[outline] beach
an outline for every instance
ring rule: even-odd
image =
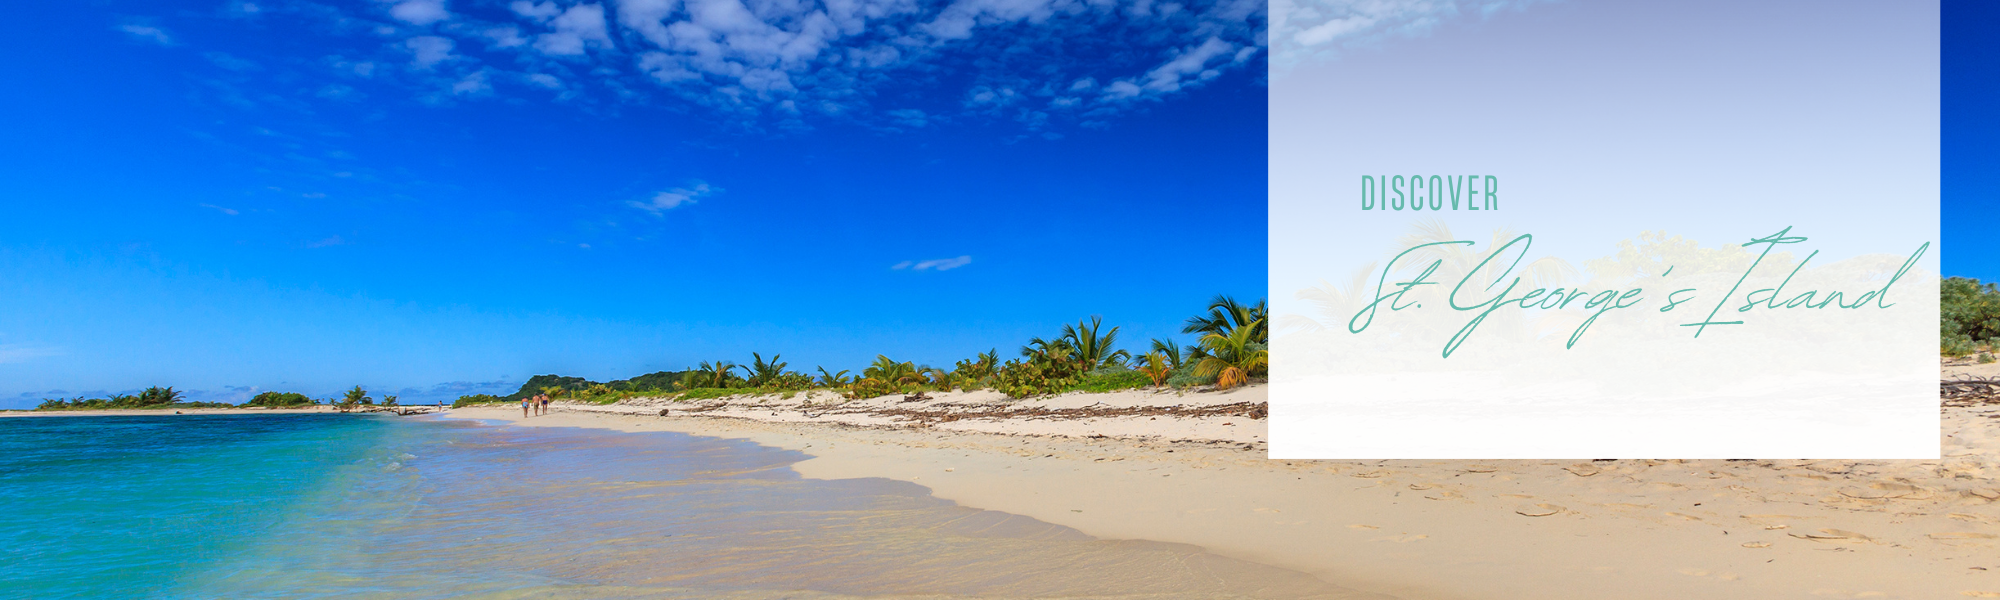
[[[2000,598],[2000,403],[1944,407],[1941,461],[1637,460],[1597,461],[1275,461],[1264,459],[1263,386],[1252,386],[1227,393],[1123,392],[1016,401],[986,391],[844,401],[829,393],[670,402],[636,399],[609,405],[559,402],[553,414],[522,419],[518,407],[503,405],[452,410],[451,415],[532,426],[675,432],[740,439],[812,455],[792,467],[809,479],[879,478],[913,482],[962,505],[1027,516],[1105,539],[1136,539],[1197,545],[1215,554],[1304,572],[1339,586],[1411,600],[1590,598]]]

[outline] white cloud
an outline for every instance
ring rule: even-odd
[[[394,5],[389,11],[391,16],[397,19],[414,25],[423,26],[450,19],[452,15],[446,10],[444,0],[405,0]]]
[[[1391,36],[1421,36],[1445,21],[1467,15],[1487,17],[1504,10],[1521,9],[1544,0],[1404,0],[1393,2],[1374,0],[1270,0],[1270,38],[1274,71],[1282,72],[1289,66],[1313,59],[1330,57],[1351,46]]]
[[[628,201],[628,205],[648,212],[656,216],[663,216],[664,212],[686,204],[696,203],[698,199],[709,196],[722,190],[698,181],[689,188],[675,188],[657,193],[648,201]]]
[[[487,79],[487,75],[483,70],[466,75],[453,84],[451,88],[451,93],[456,96],[476,95],[483,95],[491,92],[492,88]]]
[[[120,30],[136,38],[154,42],[164,46],[170,46],[174,44],[170,35],[161,28],[146,25],[129,24],[120,26]]]
[[[480,34],[488,40],[492,48],[501,49],[518,47],[528,44],[529,40],[522,36],[519,27],[511,25],[482,29]]]
[[[1221,75],[1218,67],[1248,59],[1249,55],[1237,53],[1235,45],[1212,36],[1197,46],[1180,49],[1173,58],[1149,71],[1135,82],[1127,81],[1116,81],[1106,88],[1104,95],[1107,99],[1121,100],[1142,97],[1154,97],[1179,91],[1184,87],[1211,80]],[[1224,59],[1220,64],[1210,66],[1219,58]]]
[[[551,87],[537,72],[561,77],[562,99],[687,102],[741,118],[760,128],[767,119],[790,129],[817,117],[920,128],[967,113],[987,119],[1013,119],[1037,136],[1066,125],[1099,126],[1132,106],[1132,100],[1165,97],[1247,68],[1266,48],[1266,0],[511,0],[505,10],[453,16],[444,0],[378,0],[403,22],[448,23],[429,33],[396,26],[377,31],[408,52],[414,70],[441,72],[421,79],[431,93],[472,69],[487,70],[493,78]],[[508,72],[491,70],[511,62],[520,66]],[[1034,110],[1044,106],[1064,109],[1047,115]],[[956,107],[933,100],[957,97]],[[946,70],[967,76],[936,77]]]
[[[952,258],[927,260],[921,261],[904,261],[892,266],[893,270],[902,270],[923,271],[927,270],[944,271],[955,269],[966,265],[973,261],[969,254]]]
[[[564,86],[562,82],[558,77],[543,73],[534,73],[526,76],[528,81],[538,86],[549,89],[560,89]]]
[[[524,0],[516,0],[509,5],[510,9],[515,13],[521,16],[537,22],[544,22],[563,12],[561,8],[555,1],[550,1],[537,3]]]
[[[405,46],[412,54],[412,66],[417,69],[424,70],[429,70],[438,64],[453,58],[452,51],[455,44],[451,39],[438,36],[420,36],[405,40]]]
[[[198,205],[201,207],[217,210],[223,214],[233,216],[238,215],[239,211],[233,209],[215,205],[203,203]]]
[[[534,47],[544,54],[556,56],[576,56],[584,54],[586,47],[608,48],[613,45],[608,31],[602,6],[597,4],[581,4],[571,7],[549,21],[553,31],[537,36]]]

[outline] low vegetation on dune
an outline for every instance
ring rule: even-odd
[[[1095,316],[1062,326],[1052,338],[1032,337],[1011,357],[1003,360],[997,347],[945,367],[901,361],[882,354],[859,370],[795,369],[778,354],[752,353],[748,364],[724,359],[701,361],[691,370],[657,372],[625,380],[597,383],[583,378],[552,375],[534,376],[511,396],[467,395],[453,405],[513,402],[536,395],[609,404],[628,398],[669,396],[690,400],[754,394],[789,395],[811,390],[830,391],[852,398],[960,390],[994,390],[1019,399],[1076,391],[1103,392],[1129,389],[1213,387],[1227,389],[1262,380],[1267,375],[1269,326],[1266,301],[1245,304],[1227,296],[1216,296],[1204,312],[1188,319],[1182,332],[1196,336],[1195,344],[1185,345],[1170,339],[1152,339],[1142,355],[1119,346],[1119,329]]]
[[[1940,306],[1941,326],[1940,334],[1941,354],[1947,356],[1964,356],[1980,352],[1984,363],[1992,360],[1990,352],[2000,338],[2000,284],[1990,283],[1982,284],[1979,280],[1959,277],[1952,277],[1942,280]]]
[[[315,399],[302,393],[269,391],[261,392],[241,404],[221,402],[188,401],[183,398],[183,393],[172,388],[154,386],[135,394],[115,394],[104,398],[45,399],[34,409],[40,411],[140,409],[228,408],[297,408],[321,405],[329,405],[344,412],[366,405],[375,405],[375,399],[359,386],[350,389],[341,398]],[[389,395],[383,397],[382,406],[397,406],[397,396]]]
[[[117,394],[104,398],[44,399],[35,410],[85,410],[228,407],[233,405],[222,403],[183,401],[183,393],[172,388],[153,386],[135,394]]]

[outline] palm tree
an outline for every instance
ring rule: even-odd
[[[1208,349],[1211,355],[1202,359],[1195,367],[1195,375],[1216,377],[1218,389],[1229,389],[1248,382],[1250,377],[1268,367],[1269,354],[1264,345],[1253,338],[1258,328],[1238,326],[1227,333],[1209,333],[1201,339],[1202,346]]]
[[[552,398],[559,397],[565,390],[561,386],[546,386],[539,389],[541,394]]]
[[[1327,329],[1341,329],[1350,327],[1349,323],[1369,299],[1367,287],[1369,277],[1374,274],[1376,263],[1370,263],[1353,274],[1345,285],[1336,285],[1323,279],[1318,286],[1301,290],[1295,293],[1295,297],[1313,303],[1324,320],[1298,315],[1282,315],[1277,323],[1281,329],[1291,329],[1309,332]]]
[[[1032,360],[1037,359],[1058,362],[1065,362],[1074,359],[1074,349],[1066,338],[1058,338],[1050,341],[1039,337],[1032,337],[1027,345],[1023,346],[1020,351],[1021,355]]]
[[[694,381],[687,387],[727,388],[733,375],[733,371],[739,366],[732,362],[719,360],[711,363],[706,361],[700,363],[696,371],[689,375]]]
[[[1228,335],[1236,329],[1247,328],[1251,330],[1253,342],[1268,343],[1268,333],[1265,323],[1267,311],[1267,301],[1261,298],[1253,305],[1244,305],[1227,295],[1218,295],[1211,301],[1206,314],[1198,315],[1187,320],[1182,332],[1199,334],[1216,333]]]
[[[1061,338],[1069,344],[1074,351],[1076,360],[1080,363],[1083,371],[1089,371],[1105,364],[1122,364],[1132,356],[1128,351],[1114,349],[1119,327],[1113,327],[1102,333],[1102,316],[1092,316],[1088,322],[1080,321],[1075,325],[1063,325]]]
[[[753,352],[754,363],[748,367],[742,367],[748,375],[747,384],[752,387],[759,387],[776,383],[784,373],[784,368],[788,363],[778,361],[781,355],[777,354],[767,363],[759,353]]]
[[[930,367],[924,367],[920,371],[925,380],[925,383],[933,387],[939,391],[950,391],[954,388],[951,374],[949,372],[942,369]]]
[[[883,387],[900,391],[905,385],[922,382],[922,379],[914,364],[909,362],[897,362],[883,355],[878,355],[877,359],[868,367],[864,369],[862,383]]]
[[[1151,342],[1151,349],[1149,355],[1156,354],[1162,356],[1173,369],[1178,370],[1183,365],[1183,349],[1178,343],[1170,339],[1163,340],[1155,337]]]
[[[163,388],[156,386],[145,389],[130,401],[142,406],[170,405],[182,400],[182,393],[174,390],[171,386]]]
[[[1489,263],[1477,274],[1471,272],[1494,251],[1520,236],[1513,231],[1503,228],[1495,231],[1486,253],[1475,253],[1468,244],[1450,244],[1426,246],[1412,251],[1404,266],[1423,265],[1433,261],[1442,261],[1438,281],[1449,281],[1464,278],[1469,274],[1479,276],[1471,281],[1481,290],[1499,278],[1500,270],[1508,267],[1507,261],[1497,259]],[[1530,262],[1520,272],[1524,285],[1531,287],[1551,287],[1577,275],[1576,269],[1565,261],[1554,257],[1544,257]],[[1404,248],[1415,248],[1421,245],[1460,240],[1442,221],[1430,220],[1415,224],[1412,232],[1400,238],[1398,244]]]
[[[1155,387],[1162,386],[1175,367],[1170,366],[1166,356],[1159,352],[1148,353],[1143,358],[1145,364],[1137,370],[1151,379]]]
[[[1495,229],[1485,252],[1474,252],[1470,243],[1436,244],[1440,242],[1461,241],[1442,221],[1428,220],[1417,224],[1397,242],[1402,248],[1416,248],[1401,265],[1415,269],[1437,260],[1440,265],[1435,281],[1461,281],[1472,290],[1484,290],[1497,284],[1505,272],[1518,277],[1526,289],[1554,287],[1577,276],[1577,270],[1567,262],[1552,256],[1546,256],[1527,262],[1515,271],[1507,272],[1513,261],[1496,258],[1487,262],[1492,253],[1522,236],[1509,229]],[[1495,332],[1490,334],[1518,340],[1532,339],[1533,332],[1522,311],[1501,311],[1492,319],[1486,320],[1481,330]],[[1573,325],[1574,312],[1550,311],[1541,319],[1561,323],[1567,321]]]
[[[361,386],[358,385],[344,393],[343,403],[354,404],[372,404],[372,399],[368,394]]]
[[[853,382],[853,378],[848,377],[849,370],[842,370],[836,373],[831,373],[822,366],[817,368],[821,375],[818,381],[818,385],[822,387],[833,388],[843,387],[849,385]]]

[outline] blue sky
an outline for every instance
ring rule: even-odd
[[[2000,24],[2000,4],[1967,0],[1951,0],[1942,5],[1941,176],[1941,258],[1943,275],[1971,277],[1986,281],[2000,281],[2000,231],[1995,231],[1995,223],[2000,221],[2000,207],[1993,202],[1994,181],[2000,180],[2000,112],[1995,112],[1994,99],[2000,96],[2000,41],[1992,36],[1993,25]]]
[[[1125,347],[1172,335],[1217,292],[1254,300],[1266,289],[1264,3],[1107,0],[474,2],[215,2],[37,3],[3,25],[7,61],[0,108],[12,116],[0,152],[0,212],[13,226],[0,242],[0,407],[27,407],[38,400],[173,384],[200,399],[236,400],[263,389],[327,395],[354,383],[419,401],[510,390],[532,374],[557,373],[607,379],[779,351],[795,367],[858,368],[876,354],[942,365],[994,347],[1009,355],[1027,338],[1095,313],[1122,327]]]

